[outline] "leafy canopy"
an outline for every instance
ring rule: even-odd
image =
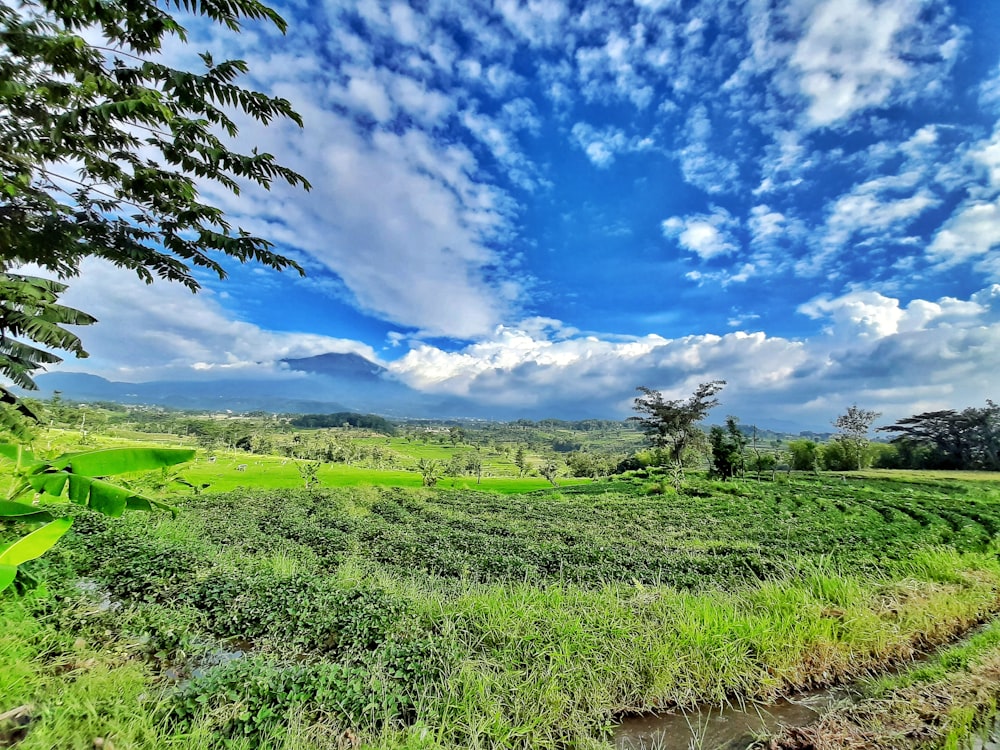
[[[637,388],[643,395],[635,399],[633,409],[643,416],[630,416],[629,420],[637,422],[655,447],[667,450],[673,463],[680,463],[684,449],[692,439],[696,426],[719,402],[715,397],[727,383],[723,380],[715,380],[699,385],[694,394],[686,400],[665,400],[662,393],[643,386]]]
[[[834,439],[841,443],[851,460],[852,468],[862,469],[865,461],[865,454],[870,442],[868,435],[874,421],[882,415],[878,412],[864,409],[854,404],[847,408],[846,412],[835,419],[833,425],[839,430]]]
[[[59,349],[86,356],[78,338],[62,327],[95,322],[88,314],[56,304],[65,286],[13,272],[30,263],[62,279],[76,277],[85,257],[101,258],[133,272],[149,284],[156,278],[178,282],[197,292],[196,268],[227,276],[223,260],[254,261],[275,269],[303,269],[293,260],[276,253],[271,242],[229,224],[221,209],[200,199],[198,184],[212,183],[238,195],[243,184],[254,183],[268,190],[276,180],[309,188],[305,178],[254,148],[249,154],[232,151],[225,142],[238,134],[236,118],[244,114],[266,124],[282,117],[303,125],[288,101],[242,87],[237,79],[248,70],[243,60],[215,61],[209,53],[201,54],[203,69],[195,72],[173,68],[161,62],[160,53],[167,39],[188,40],[184,27],[163,8],[201,15],[238,33],[244,19],[268,21],[284,32],[282,17],[256,0],[86,0],[24,0],[0,6],[0,171],[0,373],[18,386],[33,388],[30,372],[60,359],[44,349]]]

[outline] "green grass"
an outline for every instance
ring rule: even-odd
[[[30,730],[16,746],[21,750],[56,748],[92,750],[95,738],[113,737],[119,748],[164,748],[165,732],[154,717],[158,700],[151,688],[151,674],[146,666],[124,655],[94,649],[84,640],[59,631],[31,614],[25,603],[5,597],[0,605],[0,712],[26,704],[32,706]]]
[[[618,712],[738,698],[767,698],[777,693],[859,676],[950,638],[1000,609],[1000,484],[978,481],[794,476],[774,483],[690,481],[685,493],[673,494],[646,480],[598,482],[519,494],[351,485],[307,491],[286,489],[281,481],[302,482],[292,462],[245,460],[247,472],[235,472],[236,456],[220,456],[214,464],[198,461],[196,470],[277,484],[179,499],[180,515],[132,513],[115,520],[80,512],[72,533],[49,559],[32,564],[54,594],[46,601],[0,596],[7,631],[0,667],[3,702],[35,702],[48,718],[33,747],[85,747],[105,715],[118,747],[335,747],[357,737],[372,748],[607,748],[607,729]],[[123,607],[96,612],[71,583],[78,574],[97,580]],[[100,667],[63,678],[60,670],[80,637]],[[108,697],[55,718],[81,678]],[[253,645],[246,657],[211,667],[211,658],[233,640]],[[182,690],[162,677],[166,668],[194,670],[205,672]]]
[[[297,467],[300,461],[273,456],[261,456],[239,453],[215,452],[216,460],[212,463],[202,454],[192,463],[181,468],[181,475],[193,484],[209,483],[208,493],[228,492],[240,488],[285,489],[302,488],[303,481]],[[422,486],[422,475],[416,471],[373,469],[337,464],[324,463],[317,474],[321,488],[373,486],[418,488]],[[476,477],[442,477],[436,486],[443,489],[472,489],[505,493],[529,492],[552,486],[548,481],[541,477],[486,476],[477,484]],[[589,483],[589,479],[559,478],[559,485],[571,486]],[[236,470],[239,465],[246,465],[245,471]]]

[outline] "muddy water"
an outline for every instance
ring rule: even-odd
[[[847,694],[843,688],[804,694],[793,700],[781,700],[771,704],[748,703],[741,706],[705,706],[692,710],[625,717],[615,731],[613,741],[618,750],[689,750],[696,747],[705,750],[732,750],[745,747],[762,733],[775,731],[782,726],[804,726],[818,719],[820,714]]]
[[[986,728],[979,737],[974,740],[971,746],[970,750],[1000,750],[1000,714],[994,718],[991,725]]]

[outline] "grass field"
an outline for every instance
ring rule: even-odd
[[[41,593],[0,596],[0,710],[31,703],[36,716],[18,748],[91,747],[98,736],[120,747],[429,748],[607,748],[613,719],[620,711],[758,697],[862,675],[947,639],[1000,610],[1000,483],[920,474],[899,477],[780,476],[775,483],[690,481],[681,495],[648,480],[597,482],[517,494],[382,486],[334,486],[305,491],[280,485],[301,477],[280,459],[236,473],[223,456],[183,472],[221,488],[233,473],[259,484],[257,489],[177,497],[178,517],[132,513],[118,520],[79,512],[72,535],[31,568],[47,584]]]
[[[397,469],[369,468],[341,463],[321,463],[317,476],[321,487],[385,486],[419,488],[423,480],[417,466],[420,459],[445,462],[453,456],[476,453],[483,458],[483,473],[481,479],[474,476],[440,476],[437,487],[449,489],[466,489],[504,493],[530,492],[553,486],[548,480],[536,475],[519,476],[519,470],[512,462],[485,451],[477,452],[473,446],[429,443],[400,438],[356,437],[358,443],[369,445],[384,445],[403,458],[404,466]],[[168,473],[198,486],[206,485],[205,493],[222,493],[240,489],[291,489],[304,487],[298,467],[304,461],[279,456],[250,454],[242,451],[200,450],[195,460]],[[108,447],[153,446],[194,447],[194,441],[175,435],[139,433],[124,433],[116,436],[92,435],[82,442],[78,431],[47,430],[35,441],[35,450],[48,454],[99,449]],[[157,482],[157,477],[137,477],[129,478],[149,492]],[[588,484],[590,479],[561,476],[557,480],[560,486]],[[537,455],[528,458],[534,466],[542,462]],[[10,467],[0,466],[1,477]],[[180,491],[180,485],[173,485],[172,491]]]
[[[297,467],[300,462],[296,459],[217,452],[215,462],[210,462],[204,455],[182,469],[181,473],[186,480],[196,484],[208,483],[210,493],[226,492],[240,488],[287,489],[303,487],[303,480]],[[422,475],[416,471],[373,469],[326,463],[319,468],[317,476],[321,487],[384,486],[417,488],[422,486]],[[475,489],[508,493],[527,492],[551,486],[548,481],[541,477],[484,476],[478,485],[475,477],[441,477],[438,482],[438,487],[452,489]],[[560,478],[558,483],[570,485],[586,483],[590,481],[571,478]],[[236,469],[242,465],[246,467],[242,472]]]

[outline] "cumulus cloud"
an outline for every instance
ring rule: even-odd
[[[724,208],[715,208],[711,214],[699,214],[683,217],[673,216],[662,222],[663,233],[667,238],[676,239],[685,248],[704,260],[733,253],[738,249],[738,245],[731,232],[738,226],[738,222]]]
[[[166,378],[187,379],[217,377],[296,377],[278,366],[279,359],[311,356],[329,352],[355,353],[373,361],[379,361],[374,349],[362,342],[303,332],[272,331],[239,319],[221,305],[218,297],[208,288],[196,295],[178,285],[162,282],[147,285],[130,272],[116,268],[103,260],[84,260],[79,278],[72,279],[61,303],[93,314],[99,322],[78,331],[90,356],[87,360],[67,360],[60,369],[83,370],[114,380],[134,382]]]
[[[801,314],[826,322],[826,333],[802,341],[741,331],[723,335],[703,334],[670,339],[654,335],[628,338],[578,334],[556,338],[520,327],[499,327],[491,337],[453,352],[421,343],[389,366],[399,378],[429,393],[471,396],[487,404],[523,407],[528,414],[536,405],[566,406],[569,399],[584,403],[587,414],[627,415],[637,384],[663,390],[670,398],[688,396],[699,382],[721,377],[730,383],[723,395],[725,411],[766,425],[777,407],[789,417],[820,427],[853,400],[884,412],[888,419],[925,409],[967,405],[994,396],[991,368],[1000,367],[1000,285],[994,285],[964,299],[912,300],[906,304],[875,291],[859,289],[837,297],[821,296],[800,307]],[[754,318],[749,315],[729,322],[738,325]]]
[[[908,100],[920,92],[911,91],[908,85],[918,72],[913,61],[918,50],[935,58],[934,62],[948,65],[953,61],[958,31],[947,24],[946,16],[934,3],[917,0],[888,0],[881,2],[866,0],[826,0],[815,5],[807,19],[804,33],[797,43],[789,62],[797,73],[799,90],[810,100],[806,115],[812,126],[828,126],[848,118],[856,112],[886,104],[895,96]]]
[[[800,306],[798,311],[815,319],[825,319],[829,321],[827,333],[849,341],[855,338],[874,340],[901,333],[924,330],[931,326],[953,326],[972,321],[976,321],[989,312],[989,306],[979,303],[975,297],[965,301],[947,297],[934,302],[917,299],[905,307],[901,307],[899,300],[872,290],[856,290],[838,297],[820,296]]]
[[[995,202],[969,202],[960,207],[956,212],[935,235],[928,249],[929,256],[947,266],[983,256],[987,254],[1000,243],[1000,203]]]

